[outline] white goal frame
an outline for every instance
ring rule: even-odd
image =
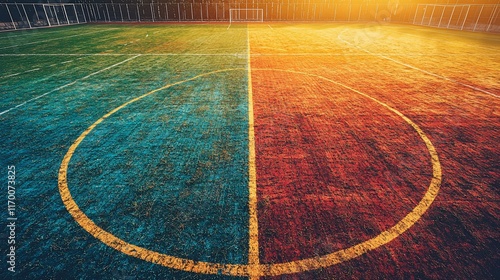
[[[229,20],[230,24],[234,22],[263,22],[264,13],[264,9],[248,8],[238,8],[236,9],[229,9]],[[251,15],[250,17],[248,16]]]
[[[76,17],[71,19],[72,20],[76,19],[76,23],[79,24],[82,22],[86,22],[86,20],[82,21],[81,22],[77,12],[75,4],[71,3],[49,3],[47,4],[42,4],[43,10],[45,14],[45,16],[47,20],[48,26],[52,26],[51,21],[50,23],[50,18],[55,18],[57,23],[57,25],[67,25],[76,24],[71,22],[69,17],[68,18],[68,13],[67,8],[72,9],[72,11],[74,11],[75,16]],[[57,8],[60,8],[64,15],[65,16],[61,19],[60,20],[57,14]]]

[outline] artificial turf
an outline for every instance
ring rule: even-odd
[[[20,279],[234,279],[230,276],[202,274],[173,269],[135,258],[110,248],[83,229],[68,212],[58,190],[61,162],[76,139],[87,131],[83,140],[76,146],[67,168],[67,186],[78,207],[100,228],[125,241],[159,253],[193,261],[246,266],[249,262],[249,183],[252,161],[249,154],[249,126],[254,126],[259,258],[263,278],[272,278],[270,265],[316,258],[354,246],[391,228],[415,208],[426,192],[434,172],[428,146],[401,114],[418,125],[435,147],[442,169],[441,187],[435,201],[413,227],[389,243],[351,260],[314,270],[301,268],[302,272],[275,276],[279,279],[424,278],[494,278],[498,270],[498,187],[500,175],[498,163],[499,116],[498,35],[450,31],[399,25],[266,23],[230,25],[218,24],[94,24],[0,33],[0,165],[7,175],[7,166],[16,166],[16,273],[0,270],[1,278],[14,275]],[[249,123],[249,91],[254,95],[252,101],[254,123]],[[3,231],[3,252],[6,256],[8,232]]]

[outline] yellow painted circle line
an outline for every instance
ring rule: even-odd
[[[94,223],[78,206],[72,197],[68,187],[67,178],[68,165],[77,147],[94,128],[110,116],[127,106],[141,99],[164,89],[203,77],[223,72],[245,70],[244,68],[234,68],[209,72],[181,81],[166,85],[129,101],[111,111],[96,121],[75,140],[64,157],[59,171],[58,182],[59,191],[64,205],[79,225],[96,238],[105,244],[123,253],[140,259],[171,268],[190,272],[208,274],[223,274],[233,276],[274,276],[302,272],[330,266],[352,259],[388,243],[403,233],[416,223],[428,209],[438,194],[442,178],[440,162],[435,148],[429,139],[419,126],[400,112],[386,104],[355,89],[324,77],[304,72],[289,70],[253,68],[252,71],[278,71],[305,75],[318,78],[340,86],[363,96],[376,102],[402,118],[416,131],[425,144],[429,152],[433,171],[433,175],[428,189],[421,200],[414,209],[395,225],[372,238],[351,247],[322,256],[283,263],[269,264],[259,264],[257,270],[254,264],[224,264],[198,261],[176,257],[149,250],[129,243],[104,230]]]

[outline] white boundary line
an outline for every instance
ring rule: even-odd
[[[141,55],[137,55],[132,57],[112,65],[97,71],[75,80],[74,81],[64,85],[58,87],[52,90],[40,95],[30,99],[22,103],[8,109],[2,112],[0,112],[0,116],[8,112],[25,105],[26,104],[41,98],[49,94],[67,87],[72,85],[78,82],[86,79],[93,76],[110,69],[129,61],[134,59],[140,56]]]
[[[46,31],[40,32],[40,30],[56,29],[58,27],[64,27],[77,26],[81,27],[81,26],[86,23],[82,23],[80,24],[64,25],[50,26],[46,26],[34,28],[20,29],[12,29],[8,30],[0,31],[0,39],[10,39],[23,37],[37,35],[42,35],[60,32],[66,30],[60,29],[50,31]],[[22,34],[14,35],[9,36],[7,33],[11,31],[20,31],[18,30],[29,31],[33,30],[33,32],[26,33]],[[4,34],[8,35],[4,37],[1,36]],[[76,28],[73,30],[77,30]]]
[[[500,53],[482,54],[477,53],[475,54],[420,54],[394,53],[343,53],[330,53],[254,53],[253,56],[362,56],[385,55],[390,55],[404,57],[418,57],[422,56],[429,57],[435,56],[442,57],[471,56],[500,56]],[[129,54],[125,53],[76,53],[71,53],[67,54],[0,54],[0,57],[33,56],[134,56],[138,55],[145,56],[246,56],[246,53],[216,53],[212,54],[208,53],[134,53]]]
[[[395,32],[397,33],[415,37],[424,40],[430,40],[428,39],[435,41],[442,42],[442,39],[440,39],[434,38],[430,36],[426,37],[415,34],[409,33],[393,30],[391,30],[391,32]],[[470,48],[480,48],[492,51],[499,51],[499,49],[496,49],[488,47],[473,45],[466,43],[468,45],[472,47]],[[429,30],[431,32],[435,34],[438,34],[443,35],[443,34],[438,32]],[[472,37],[462,36],[458,35],[461,37],[470,39]],[[451,30],[449,29],[439,29],[442,30]],[[457,34],[459,33],[454,33]]]
[[[17,56],[246,56],[246,53],[212,53],[214,54],[208,53],[131,53],[129,54],[125,53],[73,53],[69,54],[0,54],[0,57]]]
[[[0,79],[5,78],[11,77],[23,74],[32,72],[40,70],[40,68],[36,68],[22,72],[11,74],[4,76],[0,76]]]
[[[373,56],[379,57],[393,62],[404,66],[421,72],[432,76],[452,82],[457,84],[474,90],[479,91],[497,98],[500,98],[500,96],[485,90],[469,85],[441,75],[425,70],[419,68],[409,64],[393,59],[384,55],[373,53],[367,50],[348,42],[341,38],[341,35],[347,30],[345,30],[338,34],[337,38],[341,41],[349,45],[365,52]]]
[[[4,33],[8,33],[13,32],[11,33],[18,31],[25,31],[43,29],[51,29],[61,27],[75,26],[80,25],[84,25],[88,23],[86,22],[79,22],[81,23],[76,23],[60,25],[45,26],[41,26],[29,28],[7,29],[9,30],[0,30],[0,34]],[[23,36],[24,35],[19,35],[19,36]],[[18,36],[14,36],[17,37],[19,37]],[[26,4],[28,3],[23,3]]]
[[[90,34],[107,31],[116,29],[118,28],[109,28],[107,29],[106,29],[90,32],[78,34],[71,35],[55,38],[43,40],[32,42],[14,45],[7,46],[3,47],[0,47],[0,49],[5,49],[12,48],[20,46],[30,45],[40,43],[46,42],[63,39],[72,37],[81,36],[85,35]]]

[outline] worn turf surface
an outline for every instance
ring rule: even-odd
[[[37,279],[230,279],[257,273],[265,279],[439,278],[494,279],[499,271],[499,194],[500,85],[499,36],[394,25],[292,24],[268,24],[243,25],[202,24],[142,25],[86,25],[0,34],[0,165],[6,178],[8,165],[16,167],[16,272],[11,274],[5,261],[0,278]],[[414,225],[388,243],[334,265],[326,265],[326,256],[370,240],[397,224],[416,207],[434,182],[436,162],[429,153],[429,143],[435,148],[441,170],[437,197]],[[252,176],[256,175],[257,205],[249,203]],[[3,258],[9,253],[7,230],[1,232]],[[86,218],[74,211],[64,191],[64,185]],[[251,245],[258,245],[260,268],[251,259]],[[312,260],[309,264],[292,273],[290,267],[302,260]],[[149,251],[174,258],[170,264]],[[253,238],[249,229],[258,226],[258,239]],[[256,211],[258,224],[252,224],[252,210]],[[6,225],[8,214],[5,210],[1,223]],[[130,250],[121,241],[137,246]],[[282,263],[292,263],[288,268],[278,267]],[[250,150],[255,145],[255,163]],[[249,129],[255,130],[255,143]]]

